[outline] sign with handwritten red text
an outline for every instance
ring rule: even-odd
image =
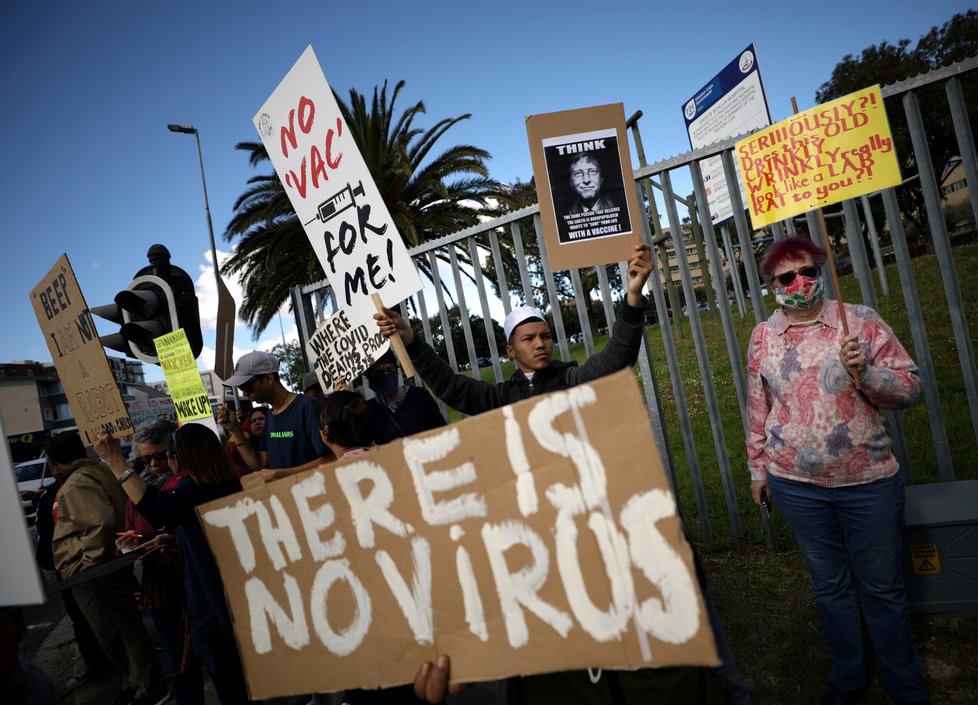
[[[422,284],[398,231],[343,118],[311,46],[305,51],[254,118],[254,124],[325,273],[352,325],[361,325],[377,311],[370,294],[378,293],[386,306],[392,306],[420,290]]]
[[[574,669],[629,668],[717,664],[717,654],[693,561],[650,427],[644,401],[630,369],[599,380],[497,409],[275,482],[253,484],[241,492],[196,508],[220,571],[252,699],[411,683],[421,662],[448,654],[454,682],[471,682]],[[642,472],[635,472],[635,458],[642,458]]]
[[[792,116],[737,143],[736,147],[753,227],[757,228],[811,210],[900,184],[902,180],[879,85],[858,91]]]

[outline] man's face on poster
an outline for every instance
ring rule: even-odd
[[[581,199],[586,202],[592,202],[597,198],[601,188],[602,180],[600,168],[596,160],[592,157],[585,155],[572,162],[570,168],[571,184]]]

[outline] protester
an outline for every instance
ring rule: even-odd
[[[272,354],[261,351],[253,351],[241,357],[235,367],[235,374],[224,382],[226,386],[236,386],[252,403],[269,404],[272,413],[267,416],[260,449],[257,453],[248,445],[241,426],[226,404],[218,411],[218,422],[236,445],[249,468],[254,471],[261,470],[263,479],[273,480],[317,467],[335,459],[320,438],[318,427],[319,404],[314,398],[288,391],[279,380],[279,359]]]
[[[370,411],[367,403],[360,394],[347,390],[334,392],[324,399],[321,408],[319,424],[321,438],[338,460],[364,453],[374,445],[372,432]]]
[[[780,308],[753,330],[748,353],[748,460],[753,500],[760,504],[770,494],[790,526],[810,571],[832,673],[822,705],[857,703],[869,685],[860,618],[862,614],[876,655],[880,680],[896,703],[926,703],[919,660],[913,641],[901,563],[904,510],[904,487],[881,409],[901,409],[915,402],[921,389],[916,366],[889,327],[874,310],[862,305],[843,305],[850,334],[844,334],[837,302],[824,299],[823,267],[827,254],[806,236],[793,236],[774,244],[761,262],[761,270],[773,291]]]
[[[19,647],[27,632],[27,627],[24,620],[23,608],[14,606],[0,607],[0,691],[3,695],[4,702],[13,703],[17,705],[58,705],[60,700],[54,686],[46,674],[39,668],[21,656]]]
[[[375,316],[382,331],[388,337],[399,333],[419,374],[435,395],[451,406],[468,414],[476,414],[538,395],[564,389],[599,378],[635,364],[644,333],[643,290],[652,270],[649,246],[636,245],[627,269],[627,292],[606,347],[580,365],[552,359],[554,339],[541,311],[527,306],[512,311],[505,319],[506,351],[515,361],[517,369],[508,381],[493,384],[455,373],[410,327],[396,312],[389,310]],[[562,672],[512,679],[508,684],[510,702],[517,703],[649,703],[721,702],[723,697],[723,685],[707,668],[662,668],[631,671],[598,671],[596,679],[587,671]],[[449,692],[450,658],[442,654],[434,663],[426,662],[419,669],[414,686],[417,696],[429,702],[441,702]]]
[[[47,457],[61,486],[53,509],[55,522],[52,546],[55,564],[62,578],[66,579],[111,562],[116,556],[115,540],[124,527],[126,495],[108,468],[103,464],[89,458],[78,432],[68,431],[53,436],[46,445]],[[133,593],[133,576],[130,567],[98,575],[73,587],[74,597],[106,656],[123,677],[119,702],[159,705],[170,697]]]
[[[117,440],[107,433],[100,434],[95,447],[140,513],[153,525],[166,525],[173,532],[182,568],[191,639],[194,649],[211,679],[222,705],[238,705],[247,701],[245,682],[220,574],[195,511],[199,505],[240,491],[239,475],[215,434],[203,425],[190,423],[183,426],[173,436],[173,444],[169,451],[176,482],[166,492],[147,484],[127,467]]]
[[[99,644],[96,636],[78,606],[71,589],[67,587],[60,592],[67,615],[72,623],[76,649],[80,658],[62,691],[68,692],[90,679],[99,675],[109,667],[109,663]],[[52,542],[54,531],[54,518],[55,500],[61,486],[57,479],[54,484],[42,489],[38,498],[35,529],[37,533],[36,563],[42,568],[49,571],[55,571]]]
[[[242,432],[247,442],[256,454],[260,453],[260,448],[269,409],[263,406],[254,407],[242,426]],[[228,453],[232,461],[238,468],[242,475],[252,472],[252,470],[242,456],[234,439],[228,438],[227,443]]]
[[[116,545],[121,552],[136,551],[140,556],[142,574],[137,599],[139,606],[148,610],[170,668],[170,687],[178,705],[202,705],[204,698],[204,684],[199,660],[185,649],[183,578],[179,567],[171,528],[164,525],[153,525],[138,512],[130,498],[126,507],[125,535],[117,538]],[[133,438],[135,459],[144,470],[139,476],[148,485],[163,491],[171,490],[177,481],[170,464],[169,444],[178,427],[176,423],[166,418],[158,418],[146,422],[137,427]]]
[[[379,446],[395,439],[409,436],[446,425],[446,421],[430,393],[422,387],[411,385],[406,387],[401,384],[401,377],[393,351],[388,350],[364,374],[368,386],[375,396],[368,401],[370,409],[374,439]]]
[[[317,374],[315,371],[310,371],[303,376],[302,385],[302,390],[304,394],[317,400],[322,400],[325,395]]]

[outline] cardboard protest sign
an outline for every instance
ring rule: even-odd
[[[386,306],[392,306],[420,290],[422,284],[395,225],[343,118],[311,46],[305,51],[254,118],[254,122],[279,177],[304,228],[328,280],[354,326],[364,322],[376,311],[369,295],[379,292]]]
[[[364,454],[197,507],[221,573],[252,698],[410,683],[422,661],[449,654],[455,681],[473,681],[588,667],[620,668],[717,663],[714,643],[688,547],[649,426],[647,411],[630,369],[595,382],[515,404],[387,445]]]
[[[624,261],[631,257],[633,246],[641,241],[641,218],[634,187],[623,105],[618,104],[530,116],[526,121],[530,149],[550,269],[554,272],[573,268]]]
[[[742,178],[749,196],[748,205],[753,227],[757,228],[802,213],[878,190],[899,185],[902,181],[898,162],[879,86],[872,86],[796,114],[737,143],[736,150]]]
[[[333,381],[341,374],[346,376],[347,381],[351,382],[360,376],[382,355],[390,348],[390,342],[381,332],[375,320],[370,319],[358,326],[352,326],[345,311],[341,310],[321,323],[310,338],[306,346],[308,358],[313,361],[313,366],[322,387],[327,393],[332,389]]]
[[[709,145],[718,141],[770,125],[770,115],[762,82],[755,47],[752,43],[688,100],[683,105],[683,113],[691,147],[695,149]],[[721,157],[715,156],[701,160],[700,164],[711,217],[714,223],[721,223],[733,215]],[[747,195],[741,186],[743,203],[748,201]]]
[[[212,418],[213,413],[201,375],[184,330],[179,329],[154,339],[159,363],[166,379],[169,393],[181,423],[195,420]]]
[[[99,432],[108,427],[114,437],[130,436],[132,427],[117,384],[110,367],[89,310],[67,257],[64,253],[54,266],[30,293],[31,302],[44,335],[83,443],[89,446],[94,443]]]
[[[178,418],[175,406],[171,398],[165,397],[129,401],[125,403],[134,429],[142,424],[157,419],[168,419],[176,422]]]
[[[35,556],[35,542],[28,533],[28,529],[15,480],[15,474],[8,445],[0,442],[0,553],[4,558],[4,570],[0,572],[0,607],[15,605],[41,604],[46,600]],[[0,437],[7,437],[0,418]]]

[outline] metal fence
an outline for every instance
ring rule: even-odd
[[[733,152],[737,137],[648,165],[638,128],[638,114],[629,121],[640,165],[634,176],[639,198],[648,211],[644,237],[653,247],[656,270],[649,282],[658,325],[648,329],[661,335],[668,380],[658,379],[648,345],[643,344],[638,366],[653,430],[673,489],[682,484],[686,490],[676,494],[681,515],[698,529],[698,538],[707,545],[715,542],[713,524],[725,510],[730,537],[737,548],[746,545],[745,514],[755,508],[738,506],[738,490],[746,498],[747,473],[742,461],[747,422],[744,341],[738,341],[734,316],[752,315],[757,324],[767,317],[754,251],[760,238],[779,239],[804,227],[823,246],[827,239],[812,212],[801,219],[774,224],[768,232],[752,232],[741,199]],[[493,331],[487,270],[495,273],[493,280],[504,315],[523,300],[551,309],[559,357],[569,360],[569,345],[561,309],[574,307],[587,355],[596,350],[592,330],[610,329],[613,321],[613,289],[619,290],[625,262],[614,268],[596,267],[552,275],[547,264],[538,205],[534,205],[411,249],[412,257],[427,260],[434,284],[401,306],[402,314],[419,318],[426,341],[435,342],[428,316],[436,311],[446,338],[448,363],[456,370],[480,368],[470,314],[480,315],[485,325],[495,380],[503,381],[500,354]],[[978,68],[978,56],[883,88],[883,98],[900,97],[919,171],[907,180],[920,179],[931,245],[939,264],[967,401],[967,409],[954,408],[954,414],[968,413],[978,443],[978,385],[972,341],[942,205],[941,186],[935,178],[917,93],[943,85],[970,194],[970,207],[978,224],[978,161],[960,77]],[[910,252],[895,188],[843,203],[840,216],[844,221],[847,253],[865,305],[878,308],[872,268],[876,269],[881,295],[890,296],[883,251],[870,205],[874,199],[882,199],[892,250],[913,338],[912,354],[919,365],[936,466],[941,480],[954,480],[955,471]],[[715,285],[721,294],[707,297],[707,305],[719,314],[724,335],[724,352],[732,373],[732,388],[717,389],[687,254],[688,243],[695,243],[708,265],[707,291]],[[677,335],[685,335],[685,325],[679,325],[680,294],[684,300],[713,447],[694,434],[689,395],[677,351]],[[326,282],[294,290],[293,300],[303,345],[322,317],[336,310],[336,301]],[[720,155],[735,216],[717,228],[712,222],[699,163],[703,158]],[[888,411],[895,452],[906,479],[913,481],[900,415]],[[736,396],[742,428],[724,429],[719,400]],[[717,473],[723,507],[710,506],[704,473]],[[676,195],[672,181],[686,170],[694,193],[685,199]],[[671,244],[681,275],[677,288],[668,272],[667,246]],[[760,524],[769,546],[773,540],[773,527],[768,519],[755,513],[749,521]],[[731,263],[741,259],[747,291],[738,276],[723,271],[724,258]],[[598,305],[591,306],[581,277],[591,278],[593,270]],[[670,429],[664,420],[662,384],[671,388]],[[447,311],[456,303],[461,312],[459,329],[451,328]],[[695,506],[695,521],[681,499],[691,493]],[[691,218],[685,234],[679,208],[683,206]],[[675,446],[683,460],[678,468],[670,436],[679,436]],[[507,275],[506,261],[517,263],[518,271]],[[526,256],[529,246],[539,253],[539,262]],[[871,244],[868,252],[861,233],[864,226]],[[715,459],[717,467],[704,468],[704,458]],[[573,295],[559,295],[558,282]],[[727,295],[729,278],[735,312]],[[676,312],[677,321],[670,325],[670,311]],[[888,102],[892,122],[894,101]]]

